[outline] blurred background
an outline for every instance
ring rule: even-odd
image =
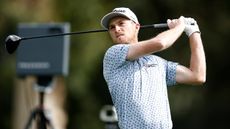
[[[15,88],[19,83],[15,68],[16,58],[16,54],[8,54],[5,49],[4,42],[5,38],[10,34],[17,34],[17,25],[22,22],[44,23],[69,22],[71,26],[71,31],[77,31],[101,28],[100,25],[100,19],[114,8],[120,6],[128,7],[135,12],[141,24],[151,24],[165,22],[169,18],[177,18],[182,15],[192,17],[196,19],[201,31],[207,59],[207,82],[202,86],[178,85],[168,88],[169,98],[171,106],[172,117],[175,129],[229,129],[230,101],[230,87],[228,74],[230,65],[229,57],[230,39],[230,0],[144,0],[140,1],[126,0],[51,0],[0,0],[0,38],[1,42],[0,47],[0,114],[0,129],[14,129],[15,116],[15,107],[17,110],[16,100],[19,105],[22,100],[14,99],[19,89],[24,87]],[[104,129],[104,124],[99,117],[99,113],[103,105],[112,104],[108,90],[102,74],[102,64],[103,56],[107,48],[112,45],[109,37],[107,33],[93,33],[95,34],[75,35],[71,36],[71,41],[69,67],[69,73],[67,77],[64,77],[65,99],[64,109],[67,115],[67,129]],[[165,51],[156,54],[161,56],[168,60],[176,61],[184,65],[188,65],[190,52],[185,33],[177,42],[174,46]],[[156,29],[141,30],[139,40],[148,39],[163,30]],[[28,117],[21,117],[23,119]]]

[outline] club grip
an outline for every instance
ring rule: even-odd
[[[158,23],[158,24],[144,25],[141,26],[141,29],[148,28],[168,28],[168,27],[167,23]]]
[[[154,28],[168,28],[168,27],[167,23],[161,23],[157,24],[154,24]]]

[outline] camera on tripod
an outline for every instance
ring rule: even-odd
[[[31,113],[24,129],[29,129],[31,126],[34,119],[37,124],[37,129],[46,129],[49,127],[53,128],[52,123],[46,115],[47,115],[44,105],[44,99],[45,93],[52,91],[55,85],[55,81],[52,79],[56,76],[68,76],[69,60],[69,56],[70,40],[69,36],[63,36],[59,37],[54,37],[37,39],[37,40],[26,41],[18,47],[17,52],[16,72],[19,77],[24,77],[30,75],[36,76],[37,81],[34,85],[34,90],[39,93],[39,104],[34,109]],[[68,33],[70,30],[70,23],[20,23],[18,26],[18,33],[20,36],[27,37],[35,35],[53,34],[62,33]]]
[[[105,129],[119,129],[118,124],[118,119],[115,107],[112,105],[106,105],[104,106],[103,106],[100,112],[100,116],[101,122],[102,120],[105,124]]]

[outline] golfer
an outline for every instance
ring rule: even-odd
[[[167,22],[169,29],[147,40],[142,41],[138,41],[138,34],[140,27],[140,25],[136,16],[129,8],[120,7],[113,10],[113,11],[105,15],[101,20],[101,25],[108,30],[109,33],[114,44],[106,51],[103,62],[103,71],[104,77],[108,85],[112,100],[117,112],[119,127],[122,129],[171,129],[173,125],[172,124],[170,109],[167,91],[167,87],[179,83],[191,85],[202,85],[206,79],[206,68],[205,55],[202,43],[200,31],[196,21],[192,18],[186,18],[181,16],[177,19],[167,20]],[[158,56],[154,55],[154,53],[165,50],[174,44],[179,37],[185,32],[189,39],[190,51],[191,49],[190,64],[188,68],[175,62],[169,61]]]

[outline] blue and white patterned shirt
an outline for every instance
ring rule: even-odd
[[[136,60],[132,61],[126,60],[127,53],[130,45],[126,44],[120,44],[112,46],[108,49],[104,57],[103,66],[103,71],[104,77],[108,85],[112,100],[117,112],[118,118],[119,127],[122,129],[172,129],[172,123],[170,110],[167,92],[167,85],[173,85],[176,83],[175,79],[177,63],[167,61],[159,57],[154,55],[150,55],[144,56]]]

